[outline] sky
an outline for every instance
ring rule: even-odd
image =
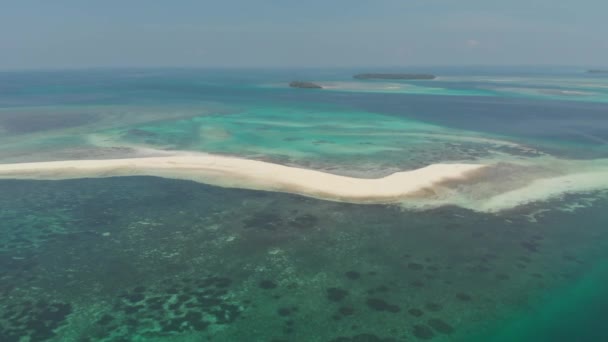
[[[0,0],[0,70],[23,69],[111,67],[320,67],[454,65],[552,65],[600,67],[608,65],[608,0],[511,0],[507,1],[473,0],[179,0],[172,1],[148,0]]]

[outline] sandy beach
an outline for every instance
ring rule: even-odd
[[[54,180],[82,178],[97,178],[123,176],[154,176],[173,179],[189,180],[201,183],[225,187],[292,193],[321,199],[355,203],[393,203],[406,198],[433,198],[436,188],[447,181],[464,180],[486,166],[475,164],[436,164],[415,170],[395,173],[383,178],[369,179],[346,177],[323,172],[246,159],[213,155],[194,154],[159,157],[99,160],[77,160],[8,164],[0,164],[0,179],[21,179]]]

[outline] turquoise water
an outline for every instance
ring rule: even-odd
[[[566,285],[543,295],[540,300],[541,304],[529,311],[512,313],[511,318],[501,322],[481,333],[475,333],[471,336],[464,337],[464,339],[474,341],[515,341],[567,341],[588,340],[603,341],[608,339],[608,335],[604,328],[607,304],[604,291],[599,285],[608,281],[608,269],[604,259],[593,266],[582,279],[578,280],[573,284]]]
[[[605,190],[571,194],[490,214],[449,206],[420,211],[385,205],[357,205],[322,201],[288,194],[222,188],[149,176],[55,181],[0,180],[0,341],[599,341],[608,340],[602,323],[606,313],[608,197]],[[582,76],[570,70],[553,74],[516,70],[445,70],[436,83],[412,82],[399,85],[412,91],[381,90],[376,83],[352,84],[350,70],[215,71],[201,70],[116,70],[0,73],[0,162],[141,157],[141,148],[219,153],[362,177],[375,177],[440,162],[521,161],[540,167],[545,160],[593,161],[608,157],[608,110],[600,93],[608,86],[606,78]],[[284,87],[292,79],[343,84],[355,89],[303,90]],[[548,94],[544,89],[598,92],[598,96]]]
[[[317,169],[348,167],[364,170],[389,170],[420,167],[448,160],[469,160],[483,156],[489,157],[507,150],[514,154],[535,154],[509,141],[492,138],[477,133],[429,124],[416,120],[400,118],[374,113],[319,106],[314,107],[304,105],[299,107],[291,106],[252,106],[227,114],[213,114],[182,120],[131,126],[98,133],[117,144],[124,143],[161,148],[225,154],[252,158],[259,157],[278,162],[307,166],[314,165]]]

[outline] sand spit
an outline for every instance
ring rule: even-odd
[[[53,180],[83,178],[97,178],[121,176],[154,176],[166,178],[186,180],[225,187],[283,192],[297,194],[321,199],[354,203],[393,203],[410,198],[433,198],[436,188],[449,181],[465,180],[486,166],[474,164],[436,164],[412,171],[398,172],[383,178],[373,179],[353,178],[317,171],[252,160],[212,155],[193,154],[156,157],[98,160],[78,160],[9,164],[0,164],[0,179],[22,179]]]
[[[476,164],[435,164],[415,170],[394,173],[386,177],[373,179],[342,176],[330,173],[254,160],[198,153],[166,151],[159,155],[119,159],[58,161],[9,164],[0,164],[0,179],[20,179],[51,180],[129,176],[153,176],[172,179],[188,180],[223,187],[291,193],[326,200],[365,204],[398,204],[405,208],[421,210],[447,205],[454,205],[480,212],[496,213],[532,203],[561,197],[567,194],[584,193],[608,190],[608,159],[585,161],[561,160],[549,157],[515,160],[506,163],[495,160],[480,161]]]

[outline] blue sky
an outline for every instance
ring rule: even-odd
[[[222,0],[215,1],[93,0],[0,0],[0,69],[142,66],[265,67],[407,66],[412,65],[550,65],[599,66],[608,64],[608,0],[512,0],[508,1],[464,0]]]

